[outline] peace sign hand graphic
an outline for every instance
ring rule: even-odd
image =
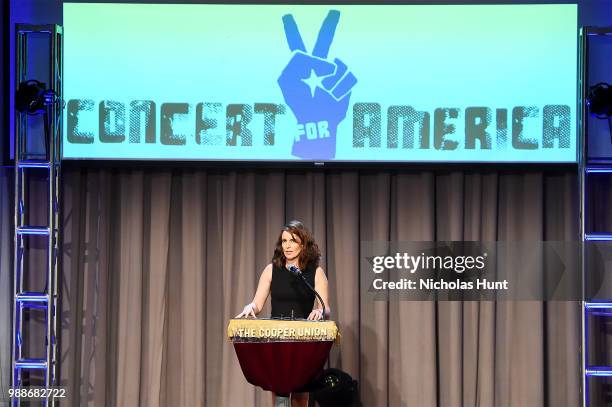
[[[284,29],[288,44],[293,56],[279,77],[278,82],[286,102],[294,114],[298,123],[292,151],[292,155],[306,159],[331,159],[335,158],[336,142],[336,132],[338,124],[346,117],[351,91],[357,80],[340,59],[328,60],[328,54],[340,16],[339,11],[331,10],[323,22],[311,54],[307,52],[292,14],[283,16]]]

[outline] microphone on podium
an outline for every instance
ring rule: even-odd
[[[297,277],[299,277],[315,295],[318,299],[322,305],[322,319],[324,322],[326,313],[325,314],[326,309],[325,304],[322,299],[320,295],[317,292],[308,282],[305,278],[302,271],[296,266],[292,264],[287,266],[288,270]]]

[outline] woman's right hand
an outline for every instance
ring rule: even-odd
[[[235,318],[247,318],[251,317],[256,318],[256,314],[257,308],[254,302],[251,303],[246,305],[241,313],[235,316]]]

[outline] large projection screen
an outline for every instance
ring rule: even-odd
[[[577,10],[576,4],[508,5],[276,5],[64,3],[64,89],[66,102],[63,147],[64,159],[276,161],[463,162],[569,163],[576,162]]]

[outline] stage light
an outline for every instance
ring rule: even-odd
[[[47,89],[45,84],[36,80],[29,80],[20,83],[16,92],[15,99],[15,107],[19,112],[28,114],[29,115],[35,115],[41,113],[45,113],[46,106],[56,103],[57,99],[54,91]]]
[[[612,117],[612,85],[601,82],[590,87],[587,99],[587,105],[589,108],[591,115],[600,119],[606,119]]]
[[[15,109],[21,113],[32,115],[43,114],[44,133],[45,151],[45,155],[48,160],[50,149],[50,125],[47,107],[54,104],[59,104],[61,100],[57,96],[54,90],[47,89],[46,84],[35,80],[28,80],[20,83],[15,94]]]
[[[590,87],[586,103],[590,111],[591,115],[599,119],[607,119],[610,136],[610,141],[612,145],[612,85],[602,82],[600,82]]]

